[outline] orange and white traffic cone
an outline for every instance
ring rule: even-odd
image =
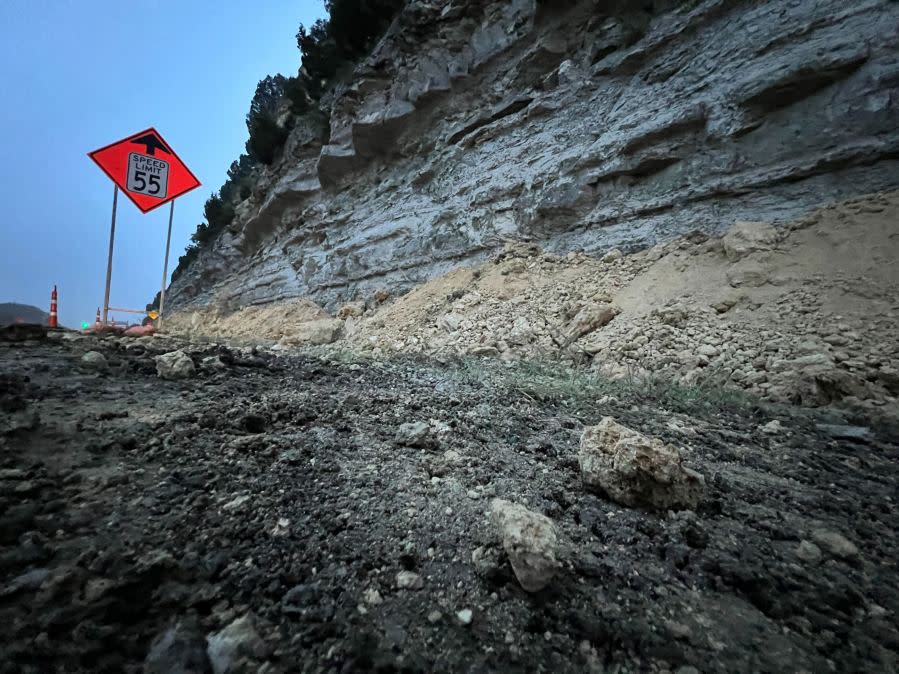
[[[48,327],[53,328],[58,327],[57,298],[57,288],[55,284],[51,294],[51,299],[48,323]]]

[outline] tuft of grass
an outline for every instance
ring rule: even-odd
[[[632,372],[620,379],[612,379],[585,368],[568,367],[556,361],[533,359],[504,364],[495,360],[463,357],[453,366],[462,383],[472,385],[488,383],[520,394],[535,402],[558,404],[576,409],[590,407],[607,395],[626,403],[658,406],[676,412],[695,415],[730,412],[751,416],[772,405],[744,391],[722,385],[713,377],[688,386],[660,377],[640,376]]]

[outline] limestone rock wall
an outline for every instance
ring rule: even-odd
[[[794,1],[722,0],[664,1],[412,0],[370,57],[358,67],[353,85],[333,92],[327,132],[307,123],[293,132],[279,163],[267,172],[229,231],[172,284],[168,297],[173,307],[213,305],[226,309],[305,296],[330,307],[384,287],[398,293],[459,265],[481,261],[509,239],[530,239],[551,251],[635,249],[696,229],[719,233],[738,220],[784,222],[815,206],[899,185],[899,3],[888,0],[800,0]]]

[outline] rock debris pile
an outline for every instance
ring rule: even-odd
[[[899,193],[890,192],[826,207],[782,228],[756,222],[738,222],[718,239],[696,232],[630,255],[613,250],[598,258],[578,253],[555,255],[528,244],[512,243],[485,265],[452,271],[390,301],[386,291],[343,307],[334,319],[310,303],[257,306],[229,314],[190,312],[177,316],[172,325],[188,336],[209,335],[241,339],[254,333],[285,346],[330,344],[329,349],[358,351],[378,357],[394,352],[417,352],[441,356],[460,354],[496,357],[503,360],[550,359],[592,369],[605,378],[630,381],[665,380],[687,387],[715,386],[744,390],[768,400],[810,406],[837,405],[868,417],[899,423],[899,249],[894,227],[899,218]]]
[[[433,354],[462,353],[497,356],[504,359],[551,358],[590,366],[605,377],[634,380],[660,378],[688,386],[708,384],[743,389],[770,400],[813,406],[835,404],[899,422],[899,244],[894,227],[899,218],[899,193],[890,193],[826,208],[779,230],[764,223],[736,223],[721,239],[695,233],[632,255],[608,254],[598,260],[574,252],[561,257],[521,244],[511,245],[486,266],[448,273],[348,326],[341,346],[378,354],[396,351],[418,351]]]

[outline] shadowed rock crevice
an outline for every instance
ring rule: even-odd
[[[524,97],[504,102],[497,106],[488,114],[467,123],[460,129],[452,133],[446,141],[450,144],[456,143],[461,139],[480,128],[505,117],[513,115],[528,107],[534,98]]]

